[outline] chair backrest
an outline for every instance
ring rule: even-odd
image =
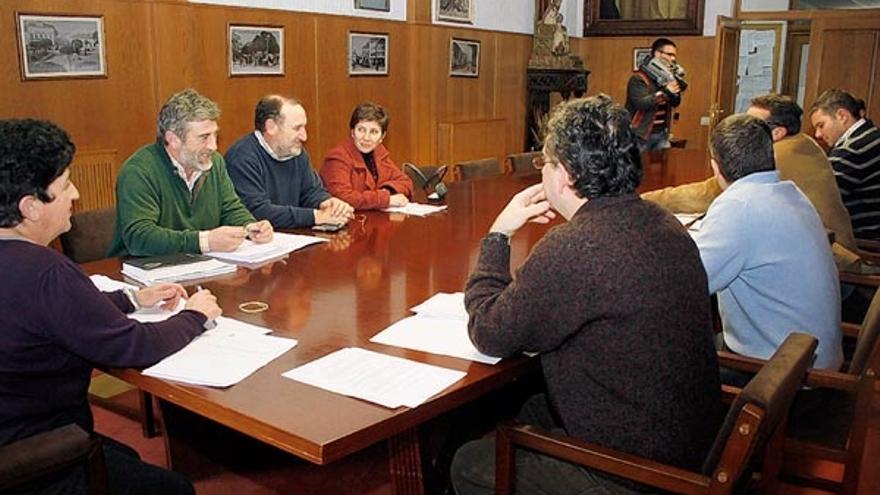
[[[403,170],[412,181],[416,188],[424,189],[426,187],[425,180],[430,178],[443,166],[421,165],[416,165],[409,163],[405,163],[401,166]],[[420,176],[414,169],[420,171],[422,175]]]
[[[880,335],[880,288],[875,292],[864,319],[857,338],[856,347],[849,365],[846,371],[850,374],[857,375],[861,375],[867,364],[877,344],[878,338]]]
[[[457,163],[454,167],[455,180],[467,180],[480,177],[486,177],[495,175],[499,175],[502,173],[500,165],[497,158],[485,158],[487,159],[474,160]]]
[[[539,171],[533,167],[532,161],[536,158],[542,155],[541,151],[517,153],[507,155],[506,160],[508,171],[512,174],[517,175],[533,173],[537,174]]]
[[[63,252],[76,263],[85,263],[106,257],[112,242],[116,217],[115,207],[109,207],[75,213],[71,219],[71,229],[60,236]]]
[[[721,466],[741,414],[747,405],[755,405],[765,413],[758,430],[752,439],[749,451],[744,454],[746,460],[751,452],[761,449],[788,411],[795,394],[802,385],[806,371],[813,362],[817,341],[814,337],[801,333],[791,333],[768,361],[746,386],[733,402],[710,451],[702,467],[702,473],[710,477]],[[727,475],[733,483],[742,473],[743,466],[727,466]]]

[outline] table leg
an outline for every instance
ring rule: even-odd
[[[389,467],[393,494],[397,495],[424,495],[425,491],[422,459],[418,432],[418,428],[410,428],[393,437],[388,440]]]

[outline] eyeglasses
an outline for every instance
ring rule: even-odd
[[[677,54],[674,52],[658,51],[663,55],[665,55],[671,57],[677,57]]]
[[[540,155],[532,159],[532,165],[535,169],[539,170],[543,170],[545,164],[549,164],[558,163],[558,161],[547,159],[542,155]]]

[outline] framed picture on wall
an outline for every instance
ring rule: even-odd
[[[638,71],[640,66],[647,62],[651,59],[652,55],[652,51],[650,47],[645,48],[633,48],[633,71]]]
[[[230,77],[239,76],[266,75],[276,76],[284,74],[284,28],[280,26],[262,26],[238,24],[228,24],[228,61],[229,73]]]
[[[436,14],[437,20],[446,21],[468,23],[472,23],[474,18],[474,9],[473,0],[434,0],[436,3]]]
[[[388,12],[390,11],[390,0],[354,0],[354,5],[356,9],[372,10]]]
[[[48,15],[17,13],[17,20],[21,75],[23,80],[52,78],[107,77],[103,16]]]
[[[480,41],[451,38],[449,59],[450,61],[450,76],[475,77],[479,77],[480,47]]]
[[[348,69],[348,75],[388,75],[389,35],[381,33],[363,33],[349,32]]]

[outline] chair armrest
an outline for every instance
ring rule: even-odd
[[[561,435],[543,431],[533,426],[514,423],[505,423],[498,426],[498,443],[525,447],[566,461],[659,488],[680,493],[705,493],[712,479],[696,473],[672,466],[667,465],[638,456],[617,451]]]
[[[868,251],[869,253],[880,254],[880,241],[865,239],[858,239],[857,237],[856,242],[857,246],[863,251]]]
[[[856,285],[872,287],[880,287],[880,275],[864,275],[845,272],[839,272],[839,278],[841,282]]]
[[[740,355],[725,351],[717,351],[719,364],[724,367],[750,373],[757,373],[766,364],[766,360]]]
[[[84,460],[98,441],[93,439],[81,428],[74,423],[50,431],[41,433],[0,447],[0,489],[12,486],[67,467]]]
[[[842,332],[844,336],[857,338],[861,330],[861,325],[853,323],[847,322],[842,322],[841,325]]]
[[[854,391],[860,378],[850,374],[828,370],[811,368],[807,370],[804,385],[810,387],[819,387],[830,388],[847,391]],[[766,362],[765,360],[735,354],[724,351],[718,351],[718,358],[721,366],[752,373],[757,373]]]

